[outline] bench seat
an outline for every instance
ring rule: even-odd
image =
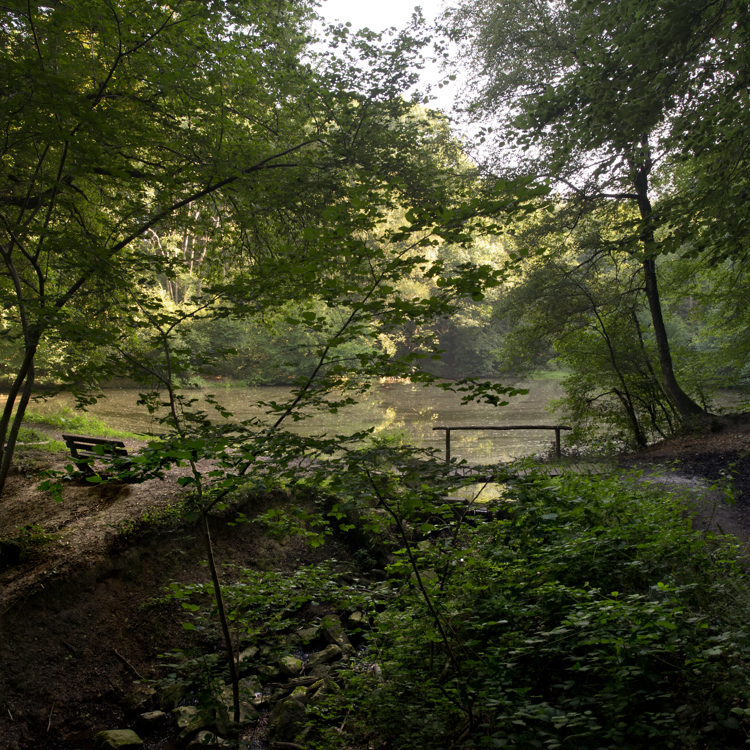
[[[127,450],[123,441],[96,437],[67,434],[61,434],[74,459],[107,459],[105,457],[128,456]],[[86,461],[76,462],[78,469],[85,473],[93,472],[90,462]],[[100,446],[99,450],[95,449]]]

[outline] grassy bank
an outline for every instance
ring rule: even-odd
[[[143,435],[109,427],[103,420],[89,413],[72,409],[68,407],[63,407],[54,411],[42,413],[29,409],[24,418],[24,425],[27,430],[33,430],[34,425],[46,426],[58,428],[63,432],[89,435],[101,437],[143,440]]]

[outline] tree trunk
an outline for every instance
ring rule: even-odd
[[[222,591],[214,556],[208,521],[208,510],[203,505],[200,509],[200,519],[208,560],[208,564],[214,589],[214,595],[222,631],[228,661],[233,697],[233,720],[235,724],[239,724],[240,718],[239,686],[239,675],[237,668]],[[194,473],[198,472],[193,463]]]
[[[652,226],[646,225],[641,238],[644,254],[642,265],[644,272],[646,296],[648,300],[659,360],[663,389],[683,420],[706,414],[706,412],[686,394],[677,381],[674,372],[668,337],[663,318],[657,280],[656,265],[653,255],[654,231]],[[648,137],[644,135],[641,142],[641,152],[630,161],[640,215],[644,222],[651,218],[652,208],[648,195],[648,179],[652,165]]]
[[[34,381],[34,368],[33,364],[37,345],[28,347],[20,370],[9,392],[2,417],[0,421],[0,492],[1,494],[12,462],[18,434],[30,397]],[[13,411],[20,390],[21,396],[14,416]]]
[[[661,373],[662,384],[666,393],[683,420],[707,413],[687,395],[680,386],[674,373],[670,347],[662,313],[658,288],[656,271],[654,258],[647,258],[643,260],[646,294],[648,300],[657,348]]]

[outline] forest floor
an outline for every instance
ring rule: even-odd
[[[24,546],[24,559],[0,569],[0,748],[66,750],[88,747],[93,732],[122,725],[124,700],[141,678],[160,674],[158,653],[182,645],[187,637],[175,608],[153,603],[170,581],[207,581],[202,541],[196,529],[182,524],[159,526],[149,521],[169,514],[183,492],[175,480],[188,469],[172,469],[165,478],[136,485],[108,485],[66,484],[61,504],[38,488],[40,470],[62,467],[71,460],[62,455],[26,449],[19,457],[19,470],[9,478],[0,505],[0,539],[18,538]],[[715,431],[677,437],[618,460],[620,467],[642,469],[644,480],[662,483],[668,491],[684,491],[698,528],[735,536],[750,550],[750,415],[724,418],[713,425]],[[231,527],[217,523],[214,532],[217,556],[226,565],[283,570],[330,557],[346,559],[348,551],[335,542],[313,551],[296,539],[283,543],[268,539],[254,523]],[[270,497],[242,509],[250,516],[281,500]],[[730,484],[735,502],[725,501]],[[130,450],[137,448],[136,441],[124,441]],[[51,438],[59,439],[59,431],[48,429]]]
[[[651,446],[643,451],[621,457],[618,462],[620,466],[643,470],[645,475],[674,491],[685,490],[695,513],[693,522],[696,527],[717,533],[735,536],[750,556],[750,413],[715,418],[709,430],[677,436]]]

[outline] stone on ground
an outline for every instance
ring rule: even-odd
[[[269,731],[273,739],[279,742],[289,742],[293,740],[301,729],[305,718],[306,712],[305,706],[296,700],[287,698],[276,705],[269,715],[268,720]]]
[[[319,665],[326,664],[341,659],[343,655],[342,649],[334,643],[329,645],[322,651],[316,652],[309,657],[306,667],[310,671]]]
[[[126,750],[130,748],[139,748],[144,744],[140,737],[133,731],[126,728],[121,730],[110,730],[99,732],[94,738],[94,748],[97,750]]]

